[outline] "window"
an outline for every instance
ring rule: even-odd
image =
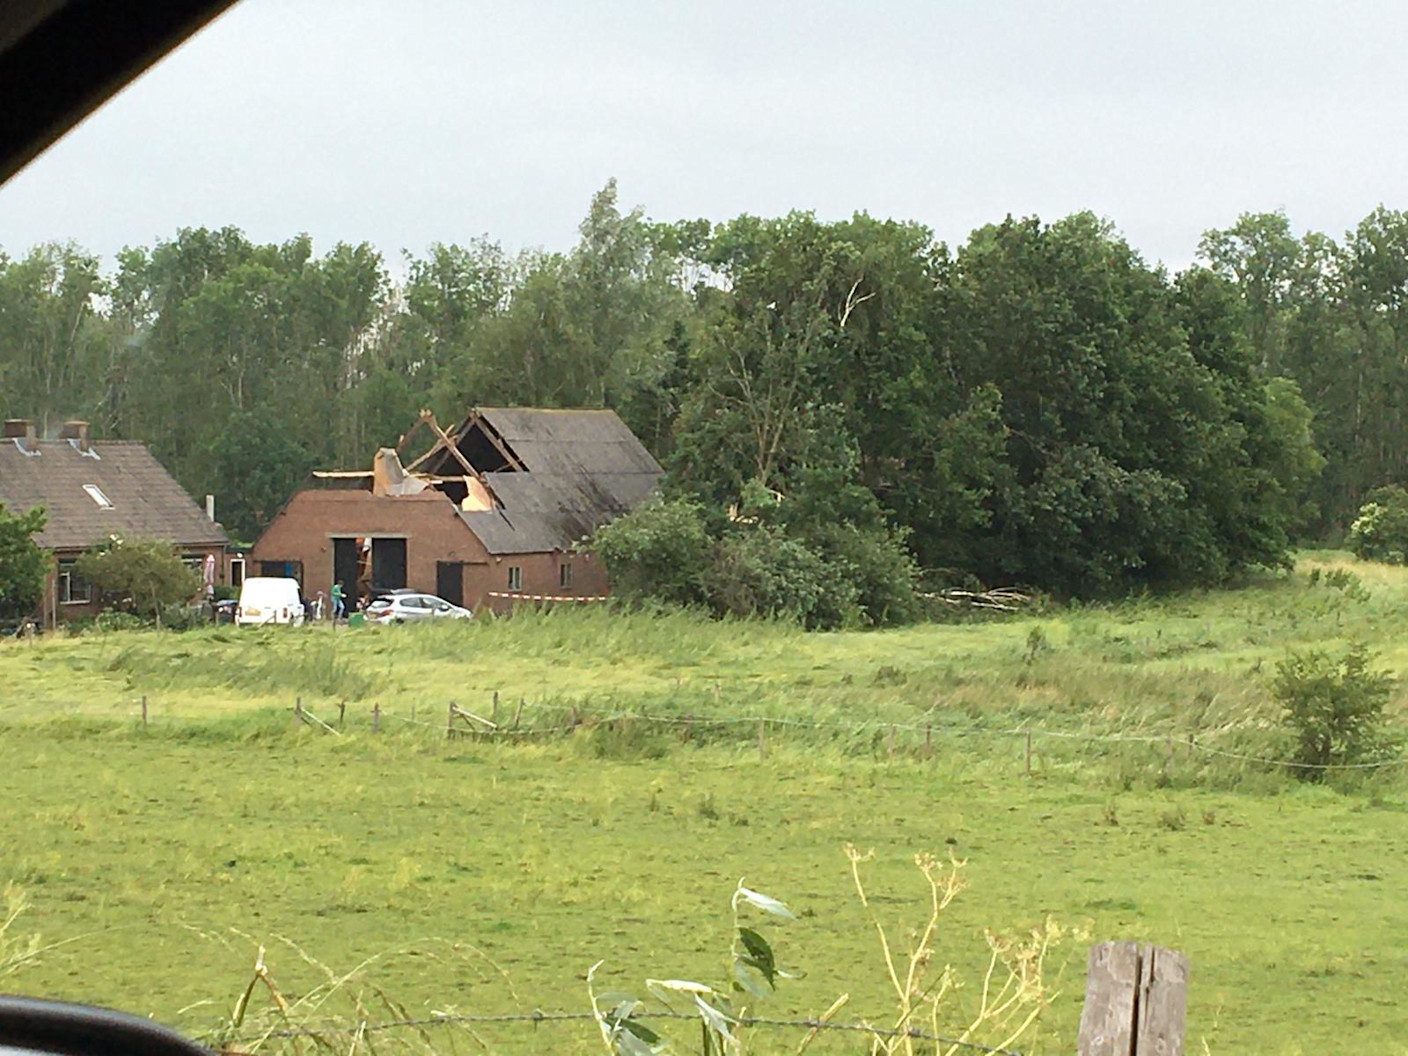
[[[510,566],[508,569],[508,585],[507,589],[510,591],[521,591],[522,585],[521,567],[517,566]]]
[[[57,595],[60,604],[83,604],[92,601],[92,592],[91,585],[74,571],[72,562],[61,562],[58,569]]]
[[[93,484],[84,484],[83,489],[94,502],[100,507],[104,509],[110,509],[114,508],[112,503],[99,487]]]
[[[245,570],[245,559],[241,557],[230,559],[229,568],[229,575],[230,585],[234,587],[242,586],[244,580]]]
[[[573,565],[569,562],[559,564],[559,585],[562,589],[571,587],[573,579]]]

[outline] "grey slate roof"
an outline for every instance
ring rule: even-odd
[[[481,408],[478,412],[523,464],[527,472],[486,472],[485,480],[503,508],[494,511],[459,514],[491,554],[506,554],[564,550],[587,537],[596,528],[647,499],[657,487],[662,472],[658,464],[614,412],[607,410],[560,410]]]
[[[657,478],[662,473],[660,467],[622,420],[611,410],[570,410],[507,408],[478,408],[480,416],[503,440],[529,471],[534,473],[651,474]]]
[[[90,448],[98,457],[87,456],[66,440],[39,441],[36,455],[25,454],[13,439],[0,439],[0,500],[11,512],[23,512],[40,505],[48,511],[46,528],[35,539],[43,547],[54,550],[84,549],[103,542],[113,535],[162,539],[181,546],[225,545],[229,540],[220,525],[213,523],[142,443],[127,441],[95,441]],[[112,502],[112,509],[103,509],[83,488],[94,484]]]

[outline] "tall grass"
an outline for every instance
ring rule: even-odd
[[[377,703],[391,722],[442,720],[449,702],[486,715],[497,695],[501,721],[518,712],[524,725],[552,725],[571,709],[596,718],[645,714],[657,717],[763,718],[819,725],[789,735],[822,744],[864,742],[884,726],[931,728],[942,736],[1032,728],[1067,734],[1205,738],[1254,756],[1275,749],[1279,712],[1266,687],[1276,662],[1291,648],[1337,648],[1356,639],[1378,649],[1390,670],[1407,664],[1408,571],[1355,563],[1332,553],[1311,556],[1295,574],[1264,575],[1236,589],[1198,591],[984,622],[913,626],[884,631],[807,634],[786,623],[715,620],[684,612],[633,612],[594,607],[520,612],[509,618],[381,628],[211,629],[187,633],[123,632],[0,646],[0,680],[11,688],[0,702],[0,721],[45,720],[62,715],[133,719],[144,696],[157,720],[203,720],[229,713],[290,711],[296,699],[323,717],[344,703],[363,719]],[[1401,720],[1401,691],[1388,710]]]

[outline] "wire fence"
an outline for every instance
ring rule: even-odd
[[[598,1017],[592,1012],[549,1012],[534,1010],[530,1012],[487,1014],[440,1013],[429,1016],[372,1023],[361,1021],[350,1023],[341,1021],[319,1026],[288,1027],[250,1033],[230,1039],[226,1045],[254,1046],[273,1040],[324,1040],[331,1037],[355,1037],[398,1030],[422,1030],[429,1027],[510,1025],[535,1027],[547,1024],[595,1021]],[[916,1027],[890,1028],[859,1022],[839,1022],[818,1018],[784,1018],[745,1016],[735,1022],[743,1028],[784,1029],[861,1034],[885,1040],[908,1038],[998,1056],[1023,1056],[1018,1050],[930,1032]],[[633,1019],[672,1020],[700,1023],[699,1014],[659,1010],[646,1010],[634,1014]]]
[[[1180,751],[1273,768],[1321,771],[1372,771],[1408,766],[1408,755],[1354,763],[1312,763],[1219,747],[1204,740],[1207,736],[1264,735],[1269,731],[1265,726],[1224,726],[1208,734],[1177,732],[1155,733],[1102,733],[1064,730],[1025,725],[998,727],[976,724],[965,725],[943,722],[841,721],[765,715],[720,716],[701,714],[667,715],[621,710],[594,714],[576,706],[540,703],[532,705],[534,711],[568,716],[567,721],[548,726],[501,726],[450,705],[451,722],[435,722],[383,712],[381,716],[406,725],[484,740],[563,736],[579,727],[612,726],[634,723],[687,731],[736,728],[760,731],[800,729],[894,738],[898,734],[923,735],[926,745],[935,737],[991,737],[1026,741],[1028,755],[1037,741],[1048,739],[1108,745],[1131,744],[1161,747],[1170,758]],[[325,729],[332,727],[305,710],[311,719]],[[460,719],[469,719],[469,724],[454,726]]]
[[[508,743],[568,737],[579,730],[626,730],[633,727],[675,732],[683,741],[702,740],[711,733],[733,731],[737,741],[755,741],[761,756],[769,738],[792,731],[813,731],[848,735],[893,759],[905,754],[931,760],[939,754],[935,744],[947,738],[983,738],[1018,742],[1029,774],[1044,741],[1102,746],[1141,745],[1161,752],[1165,766],[1200,756],[1259,767],[1306,772],[1372,772],[1408,766],[1408,754],[1355,762],[1323,763],[1304,762],[1246,748],[1246,739],[1270,737],[1274,728],[1265,724],[1230,724],[1197,730],[1131,730],[1104,732],[1061,729],[1027,724],[997,726],[983,723],[960,723],[931,712],[917,720],[902,721],[879,718],[848,720],[761,714],[653,713],[630,709],[589,710],[589,701],[573,704],[518,699],[509,719],[500,722],[499,694],[493,692],[489,718],[451,703],[427,706],[412,704],[410,716],[386,710],[378,703],[338,704],[336,718],[324,717],[296,699],[292,709],[293,726],[339,736],[352,727],[379,733],[387,723],[448,740],[502,741]],[[178,714],[154,715],[145,696],[136,701],[141,728],[225,721],[233,716],[215,719]],[[95,722],[110,724],[112,716],[93,716]]]

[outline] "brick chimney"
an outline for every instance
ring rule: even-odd
[[[64,423],[61,429],[60,438],[71,442],[75,448],[81,452],[86,453],[90,450],[89,441],[89,422],[77,420],[71,420]]]
[[[9,419],[4,422],[3,429],[3,438],[15,440],[20,448],[25,451],[30,452],[37,450],[37,437],[35,423],[28,419]]]

